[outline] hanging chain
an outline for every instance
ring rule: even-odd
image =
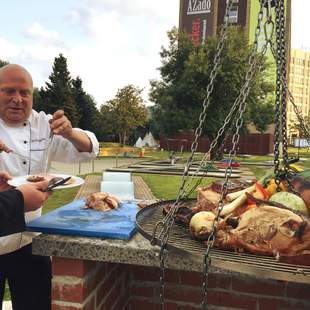
[[[276,68],[277,69],[276,74],[276,89],[275,112],[275,117],[274,121],[275,125],[274,138],[274,167],[275,181],[277,185],[277,190],[279,190],[281,180],[280,179],[280,143],[281,139],[280,135],[281,121],[280,117],[281,111],[281,107],[280,103],[281,97],[281,83],[282,77],[281,62],[280,39],[279,31],[280,27],[279,22],[278,10],[276,8],[276,48],[275,52]]]
[[[189,167],[192,165],[194,153],[196,152],[198,145],[198,140],[201,135],[202,131],[202,127],[206,117],[206,113],[208,108],[210,104],[210,97],[214,87],[215,80],[219,70],[220,59],[224,45],[229,19],[229,12],[230,12],[233,0],[227,0],[226,5],[225,18],[223,27],[221,28],[220,37],[217,47],[213,62],[213,66],[210,75],[210,80],[208,86],[207,84],[206,96],[203,102],[203,108],[201,113],[199,117],[199,124],[195,132],[195,139],[192,144],[191,149],[191,154],[188,160],[186,165],[187,169],[185,169],[183,177],[188,174]],[[157,230],[161,228],[158,238],[160,241],[160,250],[159,254],[160,264],[160,309],[164,310],[165,307],[164,302],[165,280],[165,262],[166,254],[165,250],[169,237],[169,233],[172,226],[174,222],[174,217],[176,213],[179,206],[182,189],[183,187],[181,185],[178,196],[176,200],[163,220],[158,222],[155,226],[153,233],[153,237],[151,241],[154,245]]]
[[[286,82],[287,76],[286,64],[285,25],[285,15],[284,0],[281,0],[276,2],[275,12],[276,10],[276,53],[273,48],[271,49],[276,60],[277,66],[277,79],[276,98],[275,129],[275,152],[274,165],[275,181],[277,185],[277,190],[280,190],[279,186],[283,176],[288,182],[289,188],[292,189],[292,187],[289,172],[288,149],[287,134],[287,117],[286,113],[287,109],[287,86]],[[280,142],[282,141],[283,166],[284,174],[282,172],[280,168]]]
[[[227,137],[229,130],[227,130],[229,124],[233,125],[238,114],[233,118],[233,116],[239,106],[242,99],[242,95],[246,88],[248,87],[249,83],[245,82],[241,89],[240,93],[234,102],[229,112],[224,121],[222,127],[218,130],[216,138],[211,142],[209,150],[204,156],[200,162],[195,172],[188,179],[188,174],[184,174],[183,177],[181,189],[179,194],[180,194],[181,199],[188,197],[197,187],[201,182],[203,178],[207,175],[209,169],[213,164],[215,159],[211,159],[210,163],[210,155],[215,148],[219,145],[219,139],[224,135],[226,141]],[[261,33],[262,27],[262,22],[264,15],[263,10],[263,6],[261,6],[259,11],[255,36],[250,55],[248,63],[250,67],[246,75],[250,82],[256,74],[257,70],[253,70],[255,62],[256,55],[258,48],[258,43],[259,37]],[[273,22],[268,18],[263,28],[266,29],[267,25],[271,24],[271,32],[273,32]],[[264,55],[267,49],[268,41],[262,48],[262,54]],[[268,0],[262,0],[260,1],[266,4]],[[188,170],[189,166],[187,164],[185,170]],[[189,184],[193,184],[191,188]],[[202,170],[203,166],[205,169]]]
[[[282,76],[282,84],[285,89],[287,93],[288,98],[292,105],[296,116],[299,122],[299,124],[307,140],[309,145],[310,145],[310,128],[309,126],[302,115],[301,111],[300,111],[295,102],[294,96],[293,95],[288,87],[286,79]],[[272,55],[276,61],[276,52],[273,46],[271,46]]]
[[[287,57],[286,49],[285,34],[286,36],[285,21],[285,13],[284,0],[280,1],[280,3],[276,3],[280,6],[278,7],[280,20],[280,30],[281,54],[282,72],[281,77],[282,99],[282,129],[283,151],[284,175],[288,182],[290,190],[292,188],[291,183],[289,172],[288,150],[287,131],[287,103],[286,90],[284,86],[282,81],[287,79],[287,66],[286,55]]]
[[[250,91],[252,82],[257,72],[260,68],[263,62],[269,43],[270,42],[266,41],[259,56],[257,56],[258,40],[261,30],[261,24],[263,16],[263,8],[267,1],[260,1],[261,6],[258,20],[258,24],[255,37],[253,50],[249,60],[250,67],[246,75],[245,82],[236,101],[239,105],[235,127],[235,132],[232,138],[232,147],[229,153],[228,160],[228,166],[225,170],[225,179],[222,188],[221,197],[217,211],[216,217],[213,223],[211,231],[207,241],[207,249],[204,256],[203,289],[203,301],[202,306],[203,310],[207,310],[208,298],[208,280],[210,261],[210,252],[214,244],[218,225],[220,219],[220,215],[224,205],[224,198],[227,192],[227,188],[228,180],[232,172],[231,164],[233,159],[236,155],[236,146],[238,145],[240,137],[240,130],[243,124],[243,115],[247,106],[246,101]],[[269,23],[268,18],[266,23]]]
[[[181,199],[186,197],[186,191],[184,187],[186,182],[189,175],[189,168],[192,166],[193,162],[194,155],[197,150],[199,142],[199,138],[201,137],[203,127],[206,117],[208,109],[210,105],[210,98],[214,88],[215,79],[218,73],[218,69],[220,61],[220,56],[222,52],[224,46],[224,42],[226,38],[226,34],[228,26],[229,14],[233,1],[229,0],[226,4],[226,10],[225,14],[224,25],[221,29],[220,38],[217,48],[217,52],[214,58],[212,70],[210,76],[210,81],[207,88],[206,96],[203,102],[203,108],[201,113],[199,117],[199,122],[198,126],[195,131],[195,137],[193,142],[191,146],[191,153],[185,165],[185,167],[181,182],[181,185],[179,189],[177,201]]]
[[[293,108],[299,122],[299,124],[302,130],[309,145],[310,145],[310,130],[309,126],[304,119],[301,112],[295,103],[295,102],[294,98],[287,85],[286,80],[284,84],[284,85],[288,95],[288,97],[290,101],[293,106]]]

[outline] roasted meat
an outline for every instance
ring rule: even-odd
[[[182,205],[179,206],[175,216],[175,222],[181,224],[185,226],[188,226],[192,217],[195,213],[194,213],[190,203],[189,202],[186,206]],[[166,205],[165,205],[163,209],[163,214],[165,215],[170,212],[171,207],[172,209],[173,204],[171,203]]]
[[[310,182],[308,179],[301,177],[297,177],[293,180],[292,184],[294,189],[300,196],[304,201],[307,207],[309,213],[310,215]]]
[[[89,208],[94,209],[98,211],[109,211],[115,209],[117,209],[120,202],[119,199],[106,193],[101,192],[97,192],[92,194],[87,197],[85,205],[85,208]]]
[[[195,208],[193,208],[193,212],[196,213],[202,211],[211,211],[215,210],[218,206],[221,198],[221,194],[209,188],[198,188],[197,203]]]
[[[256,254],[260,254],[272,256],[290,255],[301,255],[310,251],[310,224],[309,219],[290,210],[268,205],[259,205],[248,210],[239,216],[236,228],[233,228],[228,224],[224,226],[221,225],[217,233],[215,245],[223,249],[238,251],[244,251]]]
[[[29,182],[39,182],[45,180],[44,176],[38,175],[30,175],[25,179]]]
[[[252,183],[250,184],[247,182],[241,182],[237,180],[230,180],[232,181],[228,181],[226,186],[227,186],[226,194],[242,190],[251,185],[252,185]],[[225,182],[224,180],[217,180],[219,181],[214,181],[211,186],[211,189],[221,194],[223,186]]]

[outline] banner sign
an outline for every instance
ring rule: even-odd
[[[207,37],[213,35],[214,21],[214,6],[215,0],[182,0],[181,5],[180,28],[185,32],[189,34],[192,40],[195,45],[203,44],[206,40]]]

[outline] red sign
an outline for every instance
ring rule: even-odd
[[[180,29],[189,34],[192,39],[193,43],[196,45],[205,43],[207,37],[213,35],[214,23],[214,6],[215,0],[181,0],[180,21]]]

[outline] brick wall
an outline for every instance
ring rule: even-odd
[[[237,145],[237,153],[240,154],[261,155],[265,155],[269,154],[273,152],[273,135],[269,134],[245,134],[241,135],[239,141]],[[181,147],[185,151],[191,151],[191,146],[193,141],[195,137],[193,132],[183,131],[170,138],[163,136],[160,137],[160,147],[166,150],[173,151],[181,151]],[[197,151],[200,152],[207,152],[210,147],[210,142],[208,138],[202,137],[199,140]],[[225,144],[224,149],[229,150],[232,148],[231,137],[228,137],[227,141]]]
[[[84,261],[57,258],[53,258],[53,310],[75,310],[79,309],[90,310],[159,310],[159,270],[156,268]],[[208,292],[209,302],[209,310],[245,309],[254,310],[289,310],[310,309],[310,285],[259,279],[227,273],[211,273],[209,277],[209,288]],[[202,277],[200,273],[182,271],[166,270],[166,280],[165,299],[166,305],[165,310],[190,310],[201,309],[202,291]]]
[[[115,264],[111,264],[100,262],[86,261],[53,257],[52,261],[53,269],[52,292],[52,310],[123,310],[128,309],[129,297],[129,288],[128,271],[123,265]]]

